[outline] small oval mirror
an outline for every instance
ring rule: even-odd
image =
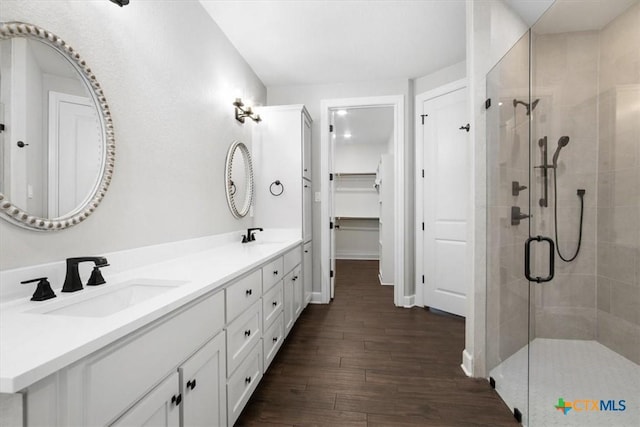
[[[245,144],[238,141],[234,141],[227,152],[225,168],[225,186],[227,202],[232,213],[235,218],[241,218],[247,215],[253,200],[253,193],[254,183],[252,166],[250,154]]]

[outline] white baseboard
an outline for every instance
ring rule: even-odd
[[[415,306],[415,295],[412,295],[408,296],[404,296],[404,305],[402,305],[406,308],[410,308]]]
[[[323,304],[322,297],[322,293],[320,292],[312,292],[311,295],[310,304]]]
[[[395,284],[391,283],[383,282],[381,274],[379,273],[378,275],[379,283],[384,286],[392,286]]]
[[[462,355],[462,362],[461,367],[464,373],[469,377],[473,377],[473,356],[465,349],[464,348]]]

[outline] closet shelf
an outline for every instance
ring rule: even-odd
[[[360,188],[346,187],[336,187],[335,190],[337,192],[352,192],[363,193],[376,192],[376,189],[374,188],[358,187]]]
[[[351,220],[379,220],[379,216],[364,216],[344,215],[337,215],[336,214],[335,219],[340,220],[344,219]]]
[[[375,176],[377,172],[335,172],[334,175],[338,177],[358,176]]]

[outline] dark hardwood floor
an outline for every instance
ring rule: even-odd
[[[377,277],[378,261],[338,261],[335,299],[330,305],[309,305],[302,314],[238,420],[236,426],[296,426],[300,425],[353,426],[518,426],[509,410],[485,380],[467,378],[460,369],[461,356],[464,345],[464,319],[453,316],[433,313],[423,308],[404,309],[393,306],[393,288],[379,285]]]

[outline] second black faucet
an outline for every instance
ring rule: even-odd
[[[253,241],[255,241],[255,236],[254,231],[263,231],[263,228],[248,228],[247,231],[247,235],[243,235],[242,243],[247,243]]]

